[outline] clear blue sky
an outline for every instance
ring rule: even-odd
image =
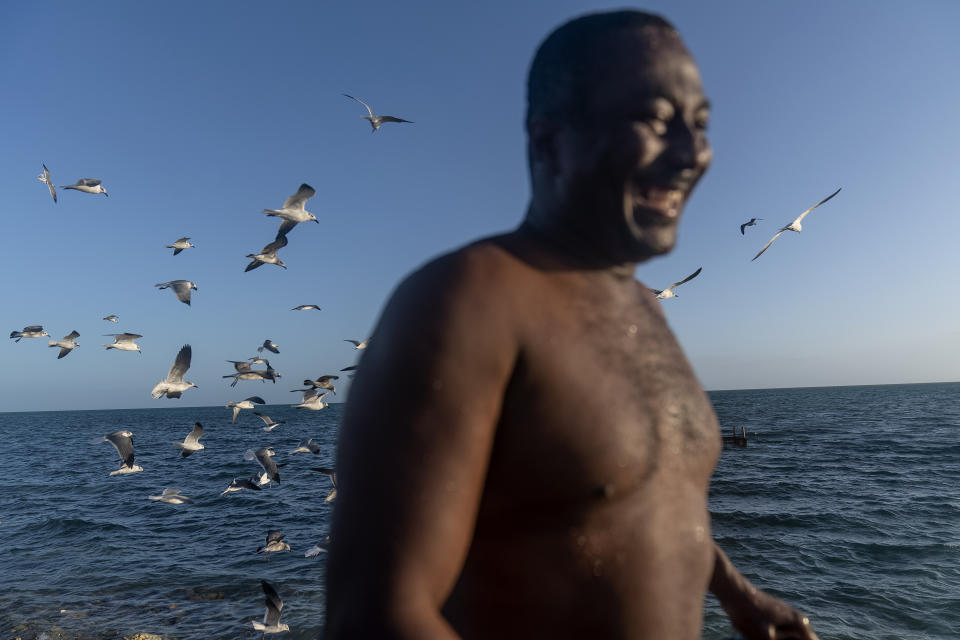
[[[389,292],[402,276],[425,260],[477,237],[510,229],[519,222],[529,197],[523,127],[524,77],[536,45],[565,19],[608,5],[560,0],[519,3],[379,2],[17,3],[6,8],[0,28],[1,184],[4,237],[0,326],[5,332],[40,323],[57,339],[76,328],[81,347],[61,361],[42,339],[2,344],[0,411],[221,404],[259,393],[271,403],[292,402],[297,382],[351,365],[356,353],[344,338],[366,339]],[[960,380],[960,252],[955,248],[960,159],[958,3],[656,2],[641,7],[662,13],[678,27],[698,61],[714,108],[710,131],[715,161],[686,209],[675,252],[640,267],[638,278],[659,289],[703,266],[703,273],[663,305],[703,384],[710,389]],[[296,227],[281,255],[290,270],[267,265],[245,274],[246,257],[273,239],[278,223],[260,212],[280,205],[304,181],[318,190],[308,207],[322,222]],[[277,385],[242,382],[232,390],[220,376],[232,372],[224,359],[246,359],[266,337],[281,345],[272,362],[284,377]],[[184,343],[192,343],[195,357],[187,378],[199,384],[179,401],[153,400],[147,395]],[[45,162],[59,186],[86,177],[101,178],[111,197],[61,191],[56,206],[35,177]],[[839,186],[844,191],[804,221],[804,232],[781,237],[756,263],[750,259],[778,228]],[[380,112],[415,120],[371,134],[361,107],[340,94],[356,94]],[[142,355],[102,349],[104,332],[142,332]],[[152,285],[180,277],[199,283],[191,309]],[[189,235],[198,247],[173,257],[165,244]],[[742,237],[737,226],[754,215],[766,219]],[[324,311],[290,312],[300,303],[319,303]],[[121,316],[117,326],[99,319],[110,312]]]

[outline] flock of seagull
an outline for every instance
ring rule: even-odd
[[[306,210],[306,203],[317,192],[304,182],[278,209],[263,209],[263,214],[281,220],[275,238],[256,253],[246,254],[251,259],[244,272],[269,264],[287,269],[277,253],[288,244],[288,234],[301,222],[319,222],[315,215]],[[261,470],[250,477],[235,478],[219,496],[245,490],[260,491],[267,485],[280,483],[280,474],[273,446],[245,451],[243,459],[257,462]],[[264,351],[276,354],[280,352],[277,344],[268,338],[257,348],[258,356],[239,361],[228,360],[235,370],[222,378],[232,378],[231,388],[243,380],[275,383],[281,376],[262,355]],[[180,348],[167,375],[155,384],[150,393],[152,398],[180,398],[184,392],[198,385],[184,378],[191,365],[192,347],[187,343]],[[291,390],[302,394],[300,402],[292,405],[296,409],[319,411],[330,405],[323,400],[331,393],[336,394],[335,382],[339,375],[328,374],[302,381],[305,388]],[[112,444],[120,458],[119,468],[110,472],[110,476],[130,474],[143,471],[143,466],[136,465],[132,430],[120,429],[95,440]],[[266,611],[262,621],[252,620],[253,628],[265,634],[289,631],[289,625],[279,622],[283,603],[275,587],[264,580],[261,585],[265,598]],[[197,422],[183,441],[173,443],[182,459],[206,448],[199,440],[206,434],[202,424]],[[158,290],[170,289],[180,302],[191,306],[191,293],[198,290],[197,284],[189,280],[173,280],[155,285]],[[103,345],[106,349],[143,352],[135,340],[144,337],[136,332],[106,333],[114,342]],[[369,122],[374,133],[387,123],[409,123],[413,121],[387,115],[376,115],[368,104],[350,94],[342,94],[366,107],[367,115],[361,116]],[[189,505],[193,500],[176,488],[165,488],[160,495],[146,496],[149,500],[174,505]],[[64,190],[74,190],[89,194],[108,194],[100,179],[82,178],[73,184],[58,187]],[[265,544],[256,551],[265,554],[291,550],[281,531],[269,530]],[[48,340],[49,347],[59,347],[58,359],[65,357],[78,346],[79,331],[74,330],[59,340]],[[266,403],[262,397],[252,396],[243,400],[228,402],[225,407],[232,410],[232,425],[241,411],[254,409]],[[41,325],[30,325],[9,334],[17,343],[26,338],[50,337]],[[329,503],[336,498],[336,473],[331,467],[312,467],[311,470],[326,475],[333,486],[324,500]],[[38,180],[46,185],[55,204],[58,200],[57,188],[47,166],[43,164]],[[306,438],[289,454],[308,453],[319,456],[321,448],[310,438]],[[164,247],[173,249],[173,256],[196,246],[187,235]],[[269,433],[285,423],[260,412],[252,411],[264,424],[263,430]],[[306,551],[304,555],[312,559],[327,550],[328,538]],[[301,304],[291,309],[297,311],[322,310],[317,304]],[[346,339],[357,350],[364,350],[371,341]],[[112,314],[102,317],[106,322],[119,323],[119,316]],[[355,364],[340,371],[356,370]]]
[[[798,217],[778,231],[750,261],[757,260],[772,244],[777,239],[786,231],[802,232],[801,222],[811,212],[834,197],[840,192],[841,188],[837,190],[816,204],[802,212]],[[702,267],[697,269],[694,273],[662,290],[652,288],[648,289],[658,299],[669,299],[677,296],[673,289],[697,277],[702,272]],[[740,225],[740,234],[745,235],[745,229],[756,225],[763,218],[752,217],[750,220]]]

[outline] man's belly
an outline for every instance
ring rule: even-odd
[[[696,487],[657,476],[644,489],[597,500],[586,506],[529,508],[521,512],[481,513],[465,567],[443,613],[464,638],[610,638],[692,640],[700,638],[703,598],[713,569],[713,549],[704,494]]]

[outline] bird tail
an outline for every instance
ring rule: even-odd
[[[18,331],[12,331],[10,334],[9,338],[18,338],[17,342],[19,342],[19,338],[22,337],[22,332]]]
[[[281,215],[281,212],[277,210],[263,209],[263,213],[269,216],[277,216]]]
[[[52,347],[57,346],[57,341],[53,340],[49,340],[48,343],[48,347]]]

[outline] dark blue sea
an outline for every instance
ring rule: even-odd
[[[283,619],[292,629],[278,638],[313,639],[323,630],[325,558],[307,559],[303,553],[327,535],[332,504],[324,502],[330,481],[308,467],[332,465],[339,404],[317,412],[299,412],[287,406],[269,406],[263,412],[288,422],[269,434],[248,410],[233,425],[224,407],[0,414],[0,434],[7,452],[0,483],[0,638],[105,639],[148,633],[181,640],[257,638],[249,620],[263,618],[262,578],[274,583],[284,600]],[[715,537],[750,580],[808,613],[822,640],[940,639],[960,637],[960,383],[727,391],[710,393],[723,427],[746,426],[748,446],[725,448],[712,484],[710,499]],[[249,477],[260,467],[242,458],[245,449],[273,446],[282,465],[280,486],[219,496],[234,477]],[[109,477],[120,461],[111,444],[90,442],[122,427],[132,431],[140,473]],[[732,631],[715,601],[707,596],[703,639],[727,638]],[[171,442],[183,439],[196,420],[205,424],[205,450],[181,459]],[[293,550],[264,557],[255,553],[269,529],[282,529]],[[193,498],[193,505],[171,505],[147,500],[169,486]],[[324,450],[318,455],[288,453],[305,437],[313,437]]]

